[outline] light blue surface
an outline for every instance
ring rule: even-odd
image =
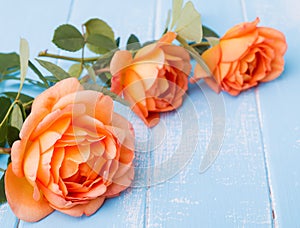
[[[300,4],[295,0],[209,0],[194,0],[195,6],[202,14],[203,22],[213,28],[221,35],[229,28],[236,24],[246,20],[253,21],[257,16],[261,18],[260,25],[274,27],[284,32],[287,38],[288,50],[285,57],[286,69],[282,76],[274,81],[245,92],[236,98],[223,93],[226,112],[224,141],[219,156],[211,168],[202,175],[199,171],[199,166],[212,134],[212,116],[209,102],[197,85],[191,86],[185,104],[176,112],[162,115],[161,124],[149,131],[135,116],[122,107],[116,108],[133,122],[136,131],[137,149],[136,164],[140,167],[151,167],[151,172],[145,173],[143,179],[149,186],[129,189],[116,198],[107,200],[98,212],[90,217],[75,218],[56,212],[37,223],[19,222],[19,227],[52,227],[58,225],[62,227],[201,227],[300,227],[299,217],[300,205],[300,112],[299,101],[300,67],[299,62],[300,18],[298,10]],[[52,52],[58,52],[51,42],[53,31],[58,25],[68,22],[78,27],[90,18],[97,17],[106,20],[121,38],[123,45],[130,34],[134,32],[143,41],[159,38],[164,26],[167,10],[171,5],[171,1],[162,0],[150,1],[131,0],[127,1],[112,0],[108,1],[86,0],[58,1],[18,0],[0,1],[1,11],[0,18],[1,32],[0,43],[0,52],[18,51],[19,37],[25,38],[29,41],[32,60],[36,57],[38,52],[47,49]],[[171,167],[182,163],[182,159],[174,157],[178,149],[191,152],[185,158],[189,162],[182,164],[177,174],[158,184],[154,183],[159,171],[156,167],[165,162]],[[16,227],[18,223],[7,204],[0,206],[0,227]],[[14,89],[15,86],[0,83],[0,91]],[[27,86],[26,90],[34,96],[39,92]],[[190,115],[188,121],[177,121],[187,119],[186,114]],[[66,63],[59,62],[62,66]]]

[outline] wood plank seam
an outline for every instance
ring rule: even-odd
[[[144,223],[143,227],[149,227],[150,221],[150,202],[151,174],[151,169],[149,169],[147,173],[147,184],[145,194],[145,199],[144,218]],[[153,20],[152,37],[153,41],[159,33],[159,29],[160,27],[158,26],[160,23],[159,19],[162,17],[160,17],[161,11],[161,5],[160,0],[155,0],[154,5]],[[151,153],[151,142],[148,137],[147,144],[147,153]],[[152,160],[150,154],[148,162],[148,167],[151,167]],[[149,138],[149,133],[148,136]]]
[[[162,7],[161,0],[155,0],[154,5],[153,19],[152,38],[155,41],[156,37],[160,36],[162,32],[160,30],[160,24],[161,13]],[[149,227],[150,221],[150,200],[151,179],[151,169],[149,169],[147,173],[147,181],[145,201],[145,210],[144,217],[145,215],[144,222],[144,227]],[[150,140],[147,140],[147,153],[151,153],[152,143]],[[150,158],[148,162],[148,167],[151,167],[152,160],[152,156],[150,154],[149,158]]]
[[[271,223],[271,227],[278,227],[278,225],[276,222],[276,213],[275,204],[272,193],[273,192],[272,187],[270,172],[270,169],[268,155],[267,153],[265,141],[263,135],[263,125],[262,116],[260,99],[259,94],[259,90],[257,87],[254,92],[255,92],[255,99],[257,114],[261,139],[262,148],[264,163],[265,169],[265,173],[268,191],[269,193],[269,199],[270,213]]]
[[[271,183],[270,172],[267,155],[266,150],[265,143],[263,135],[262,121],[261,106],[260,102],[259,91],[257,87],[254,91],[255,95],[255,103],[257,112],[257,116],[259,125],[260,138],[262,149],[263,155],[263,159],[265,170],[265,175],[269,194],[268,196],[269,202],[269,206],[271,222],[271,227],[275,227],[277,225],[275,224],[276,214],[274,202],[272,195],[272,187]],[[246,4],[245,0],[240,0],[241,4],[243,18],[246,23],[248,21],[248,17]]]

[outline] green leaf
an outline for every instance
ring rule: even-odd
[[[173,28],[177,22],[180,16],[182,10],[183,0],[173,0],[172,5],[172,18],[171,29],[173,29]]]
[[[104,85],[108,87],[111,87],[111,80],[112,76],[110,72],[103,72],[98,75],[98,76],[103,84]]]
[[[14,105],[13,109],[10,116],[10,124],[11,126],[16,128],[20,131],[22,127],[23,123],[23,114],[21,109],[19,105]]]
[[[37,62],[43,67],[53,74],[53,76],[59,80],[62,80],[70,77],[70,75],[68,73],[58,66],[50,62],[42,60],[36,59]]]
[[[197,10],[195,8],[192,2],[187,2],[181,12],[177,22],[175,32],[180,36],[185,39],[190,41],[194,41],[198,43],[201,42],[203,34],[202,33],[202,29],[201,16]]]
[[[20,66],[19,55],[14,52],[12,53],[0,53],[0,74],[5,75],[9,73],[14,73],[12,72],[18,71]]]
[[[129,50],[136,50],[141,48],[141,45],[139,39],[133,34],[131,34],[127,41],[126,49]]]
[[[5,187],[4,180],[5,174],[3,174],[0,180],[0,204],[8,202],[7,201],[5,193]]]
[[[28,69],[29,53],[29,45],[26,39],[21,38],[20,41],[20,80],[20,88],[19,92],[20,92],[23,86]]]
[[[29,62],[29,66],[37,75],[41,81],[43,81],[44,84],[46,88],[49,88],[49,85],[47,80],[38,69],[30,60]]]
[[[21,93],[19,97],[19,100],[23,103],[27,103],[33,100],[34,98],[25,94],[23,94]],[[4,92],[3,95],[4,93],[7,97],[13,99],[14,101],[17,95],[17,93],[15,92]]]
[[[71,65],[68,71],[69,75],[72,77],[74,77],[79,78],[81,74],[83,69],[82,64],[78,63]]]
[[[218,45],[220,41],[220,39],[215,37],[205,37],[206,41],[207,40],[211,47]]]
[[[93,52],[99,54],[103,54],[113,49],[117,48],[116,41],[115,43],[114,33],[112,29],[107,23],[102,20],[98,19],[92,19],[88,21],[84,24],[84,25],[86,29],[86,40],[88,43],[88,48]],[[99,35],[98,37],[93,35]],[[102,45],[101,42],[105,42]]]
[[[60,26],[55,30],[54,35],[52,41],[56,46],[62,49],[67,51],[74,52],[79,50],[84,47],[84,39],[82,35],[79,30],[75,27],[69,24],[65,24]]]
[[[171,10],[168,10],[167,17],[164,29],[164,33],[166,33],[168,31],[168,27],[170,23],[171,17]]]
[[[219,35],[214,31],[208,27],[203,25],[202,27],[203,31],[203,35],[205,38],[208,37],[214,37],[219,38]]]
[[[27,82],[32,84],[35,85],[42,87],[46,86],[40,82],[29,78],[25,78],[25,82],[26,80]],[[15,80],[20,81],[20,78],[18,77],[6,75],[7,76],[3,76],[2,80]]]
[[[95,84],[96,82],[96,75],[94,70],[92,66],[89,66],[86,68],[91,79],[92,79]]]
[[[20,139],[19,136],[19,131],[20,133],[19,129],[16,129],[18,128],[12,126],[8,126],[7,129],[7,141],[10,147],[12,146],[14,142]]]
[[[112,40],[114,40],[114,33],[112,29],[105,21],[95,18],[93,19],[91,19],[84,24],[84,25],[86,28],[87,34],[88,36],[92,34],[100,34],[109,38]]]
[[[1,106],[0,113],[0,142],[2,143],[6,141],[7,129],[8,118],[4,119],[6,116],[7,112],[8,112],[11,105],[11,100],[8,98],[4,97],[0,97],[0,108]]]
[[[45,76],[45,77],[49,82],[53,83],[57,83],[59,81],[56,77],[52,76]]]
[[[119,47],[120,43],[120,37],[118,37],[115,41],[117,47]]]
[[[117,46],[114,40],[112,40],[109,38],[103,35],[99,34],[92,34],[87,37],[86,42],[91,45],[87,45],[89,49],[94,52],[100,54],[104,54],[108,52],[117,48]]]

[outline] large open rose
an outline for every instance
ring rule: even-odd
[[[242,23],[231,28],[220,40],[219,44],[209,49],[202,54],[204,60],[212,72],[213,78],[209,77],[199,65],[196,65],[194,75],[190,82],[194,82],[202,78],[204,78],[208,85],[217,92],[221,89],[234,96],[247,89],[256,85],[260,82],[266,82],[277,78],[282,72],[284,68],[284,61],[283,56],[287,48],[285,37],[280,31],[271,28],[263,27],[257,27],[259,20],[258,18],[252,22]]]
[[[118,194],[129,186],[133,178],[132,161],[134,157],[134,138],[132,126],[126,119],[113,112],[113,102],[111,98],[95,91],[83,90],[77,79],[69,78],[58,83],[38,96],[34,101],[31,113],[25,121],[20,133],[20,140],[13,144],[11,156],[12,160],[5,174],[5,189],[8,202],[17,217],[26,221],[36,221],[46,216],[55,209],[72,216],[91,215],[101,206],[106,197],[112,197]]]
[[[159,113],[173,110],[179,107],[182,103],[183,96],[188,88],[188,76],[191,69],[189,53],[182,47],[171,45],[172,41],[176,38],[176,34],[172,32],[168,32],[156,43],[144,47],[137,52],[133,58],[130,51],[120,51],[116,52],[112,59],[110,69],[113,76],[111,90],[119,95],[123,95],[125,99],[129,102],[133,111],[144,121],[147,126],[151,127],[155,125],[159,122]]]

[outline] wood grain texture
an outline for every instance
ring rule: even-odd
[[[277,0],[270,2],[266,0],[261,1],[256,0],[252,1],[246,1],[246,7],[249,20],[253,19],[258,15],[261,20],[260,25],[272,27],[281,30],[286,36],[288,48],[285,58],[286,64],[284,73],[277,79],[271,83],[263,84],[257,89],[256,94],[257,100],[259,101],[258,108],[263,136],[264,149],[269,173],[269,180],[275,219],[275,225],[279,227],[300,227],[299,215],[300,195],[300,168],[299,164],[300,156],[300,109],[299,100],[300,94],[298,86],[300,82],[299,74],[300,70],[298,59],[300,48],[298,44],[299,40],[300,15],[298,10],[300,6],[299,1],[293,0]]]
[[[198,114],[199,142],[192,160],[178,175],[162,184],[149,188],[147,196],[148,205],[147,222],[147,227],[266,227],[272,226],[272,215],[264,159],[264,155],[254,90],[247,91],[238,97],[231,97],[225,94],[226,118],[226,132],[222,149],[220,154],[213,166],[204,174],[199,173],[200,158],[204,153],[211,135],[211,122],[208,104],[198,88],[191,88],[188,95],[196,108]],[[222,12],[218,6],[218,1],[203,2],[199,1],[193,1],[202,14],[204,23],[221,32],[244,20],[241,1],[234,1],[222,4]],[[169,135],[164,146],[159,150],[153,151],[152,164],[161,163],[164,158],[172,155],[173,151],[171,146],[179,144],[177,138]],[[172,115],[165,115],[165,119],[168,127],[177,133],[176,121],[172,122]],[[170,3],[166,1],[160,1],[158,12],[170,8]],[[185,103],[181,108],[186,112],[190,112]],[[196,124],[196,120],[190,119],[190,125]],[[185,124],[182,128],[187,128],[190,126]],[[190,138],[198,136],[191,134]]]
[[[207,92],[205,86],[191,85],[184,103],[177,111],[162,115],[160,124],[152,129],[147,129],[141,121],[129,110],[123,106],[116,104],[116,110],[121,113],[133,123],[136,133],[136,159],[137,175],[133,187],[122,193],[120,197],[107,200],[98,212],[90,217],[73,218],[58,212],[53,213],[38,223],[28,223],[20,221],[19,227],[51,227],[59,225],[61,227],[91,227],[95,226],[108,227],[274,227],[300,227],[298,216],[300,201],[300,169],[298,164],[300,147],[299,94],[299,73],[298,54],[300,50],[298,43],[300,19],[296,6],[300,6],[297,0],[275,0],[271,2],[267,0],[230,0],[226,1],[214,0],[209,1],[193,0],[194,5],[202,14],[203,23],[211,27],[221,35],[232,26],[245,20],[253,20],[256,16],[260,16],[262,25],[275,27],[287,34],[289,49],[286,56],[286,70],[282,76],[273,82],[261,85],[256,89],[248,90],[236,98],[223,93],[226,110],[226,126],[223,144],[219,157],[207,172],[200,174],[199,169],[201,160],[213,135],[212,130],[212,117],[210,105],[203,92]],[[19,37],[28,38],[32,59],[40,51],[46,48],[55,53],[57,49],[51,42],[53,31],[59,24],[70,23],[78,27],[90,18],[97,17],[106,20],[121,38],[122,47],[132,31],[143,41],[158,39],[163,31],[167,11],[171,6],[171,1],[158,0],[154,1],[141,1],[137,0],[123,1],[114,0],[106,1],[91,0],[45,1],[32,0],[28,1],[14,0],[8,1],[0,0],[0,4],[3,11],[0,15],[0,23],[5,35],[0,37],[0,52],[18,51]],[[0,207],[0,227],[16,227],[18,222],[6,203]],[[0,83],[0,90],[17,89],[17,85]],[[41,92],[30,87],[25,87],[26,92],[35,95]],[[60,66],[67,67],[66,63],[59,61]],[[0,167],[5,167],[5,162],[1,159]]]

